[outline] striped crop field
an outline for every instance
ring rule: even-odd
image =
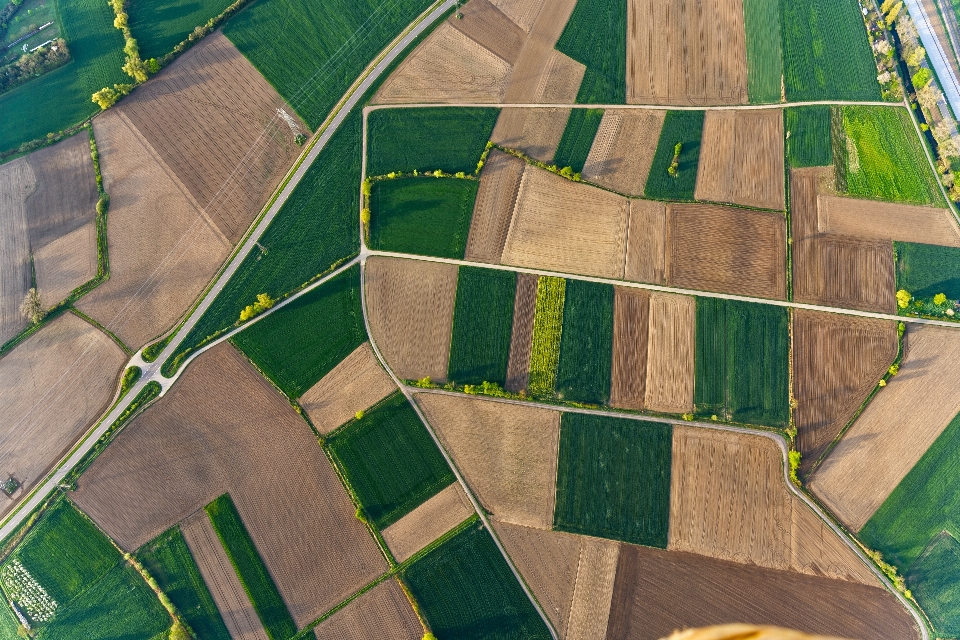
[[[448,374],[447,378],[459,384],[479,384],[485,381],[505,385],[511,336],[517,275],[513,272],[485,269],[464,266],[459,269]]]
[[[556,49],[587,66],[577,97],[577,104],[624,104],[626,99],[627,0],[579,0],[556,45]]]
[[[564,400],[596,404],[605,404],[609,401],[610,393],[612,358],[614,291],[613,286],[576,280],[567,282],[564,304],[559,363],[555,389]]]
[[[748,80],[748,94],[750,102],[754,104],[779,102],[781,97],[781,85],[783,70],[782,61],[780,15],[779,0],[743,0],[743,4]]]
[[[604,109],[572,109],[562,136],[553,159],[555,165],[562,168],[569,166],[577,173],[582,172],[593,142],[603,118]]]
[[[541,276],[538,280],[529,373],[528,391],[533,395],[553,395],[556,388],[556,377],[559,360],[566,286],[566,279],[548,276]]]
[[[801,107],[793,107],[785,109],[788,156],[790,168],[818,166],[829,166],[832,162],[831,129],[831,111],[829,105],[813,105]]]

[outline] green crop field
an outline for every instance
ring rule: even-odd
[[[494,108],[467,108],[434,107],[420,108],[378,109],[368,115],[367,174],[371,176],[383,175],[391,172],[434,171],[438,169],[448,173],[464,172],[472,175],[489,140],[500,111]]]
[[[556,49],[587,66],[577,98],[577,104],[623,104],[626,100],[626,68],[627,0],[579,0],[556,45]]]
[[[783,60],[786,98],[788,102],[826,100],[879,101],[881,97],[876,67],[857,0],[780,0]]]
[[[355,265],[335,278],[299,298],[238,334],[232,339],[283,392],[293,399],[297,399],[366,339],[361,307],[359,265]]]
[[[523,639],[528,640],[549,640],[550,634],[488,532],[478,522],[431,551],[404,571],[403,577],[432,631],[439,640]]]
[[[414,410],[403,395],[397,391],[360,419],[350,423],[328,439],[327,446],[360,502],[368,519],[382,529],[395,522],[454,481],[454,476],[443,456]]]
[[[453,178],[418,177],[379,181],[372,186],[370,244],[372,249],[459,259],[463,258],[479,181]]]
[[[960,249],[935,245],[894,242],[897,259],[896,270],[897,288],[906,290],[918,298],[930,298],[939,293],[944,293],[950,301],[960,299]]]
[[[572,109],[564,131],[553,159],[553,163],[562,168],[569,166],[577,173],[582,171],[594,139],[601,123],[604,111],[600,109]]]
[[[831,114],[829,105],[814,105],[810,106],[787,108],[785,112],[786,116],[786,130],[790,133],[787,141],[788,155],[790,167],[795,168],[817,166],[829,166],[832,162],[831,129]]]
[[[80,122],[97,112],[99,108],[91,101],[91,95],[103,87],[131,81],[121,68],[124,62],[122,34],[113,27],[114,15],[108,3],[101,0],[71,0],[58,2],[61,33],[66,40],[73,61],[0,96],[0,150],[8,150],[28,141],[60,131]]]
[[[902,107],[874,107],[857,105],[843,107],[843,129],[847,137],[845,171],[847,190],[849,195],[918,204],[944,204],[936,178],[929,165],[920,140],[917,136],[909,113]]]
[[[479,384],[486,381],[505,384],[511,336],[517,273],[463,266],[459,269],[448,372],[448,378],[459,384]]]
[[[214,640],[231,640],[230,635],[179,528],[175,526],[137,551],[137,557],[174,605],[185,621],[200,638]]]
[[[267,633],[271,640],[284,640],[294,635],[297,631],[296,625],[237,511],[229,494],[224,494],[208,505],[205,509],[217,534]]]
[[[279,92],[312,129],[316,129],[367,65],[409,24],[432,4],[431,0],[331,0],[322,4],[303,0],[260,0],[230,20],[223,32]]]
[[[751,103],[775,103],[781,100],[782,60],[779,0],[743,0],[748,77],[748,95]]]
[[[576,280],[571,280],[566,285],[559,362],[556,383],[556,391],[565,400],[604,405],[609,400],[611,376],[614,292],[613,286]]]
[[[644,191],[645,197],[652,199],[688,201],[693,200],[697,174],[704,116],[704,111],[668,111],[661,132],[658,144]],[[668,172],[675,152],[675,146],[678,142],[682,144],[677,175],[672,177]]]
[[[941,532],[920,558],[911,566],[905,577],[907,583],[917,601],[931,620],[934,628],[939,637],[960,638],[960,544],[949,532]]]
[[[541,276],[538,280],[529,371],[529,391],[534,395],[553,395],[556,387],[556,376],[559,361],[566,282],[563,278]]]
[[[646,422],[572,413],[562,415],[561,424],[554,524],[556,529],[666,549],[669,525],[672,446],[672,427],[668,424]]]
[[[158,58],[172,51],[175,46],[187,38],[194,28],[203,25],[208,20],[217,16],[233,3],[233,0],[198,0],[186,3],[178,0],[133,0],[127,7],[130,28],[139,45],[141,57],[145,60],[151,58]]]

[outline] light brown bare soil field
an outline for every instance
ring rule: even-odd
[[[483,505],[500,521],[548,529],[553,523],[560,414],[554,411],[475,398],[425,393],[415,396],[426,417]]]
[[[447,21],[455,28],[504,60],[511,66],[515,64],[528,34],[497,7],[488,0],[471,0],[459,10],[461,17],[451,16]]]
[[[372,257],[366,261],[364,273],[366,309],[372,339],[396,376],[402,379],[418,379],[429,375],[433,381],[445,382],[447,373],[458,272],[458,268],[454,265],[403,259]]]
[[[615,287],[613,335],[613,349],[610,400],[611,406],[639,410],[644,409],[647,369],[649,312],[650,293],[644,290]]]
[[[664,279],[666,222],[666,205],[661,202],[630,199],[630,216],[624,270],[624,280],[657,284],[663,284]]]
[[[38,250],[34,250],[34,264],[37,286],[45,307],[51,308],[66,298],[73,289],[94,278],[97,274],[98,261],[97,248],[97,228],[95,222],[91,222],[47,244]]]
[[[514,67],[503,101],[509,103],[532,103],[539,102],[538,98],[543,98],[542,93],[552,93],[558,89],[561,93],[570,91],[575,81],[574,98],[585,69],[576,61],[557,59],[554,55],[554,47],[570,17],[577,0],[550,0],[544,2],[531,26],[529,35]],[[546,85],[557,83],[560,86],[556,89],[546,89]],[[564,100],[559,102],[572,103]]]
[[[628,104],[680,104],[701,105],[742,104],[747,102],[747,73],[743,7],[741,0],[682,0],[671,2],[659,0],[630,0],[628,4],[626,98]]]
[[[369,343],[366,342],[358,347],[311,388],[299,399],[299,403],[307,413],[316,429],[325,435],[354,417],[357,411],[365,410],[396,390],[393,381],[380,365]]]
[[[551,162],[561,139],[570,113],[570,109],[542,108],[503,108],[491,136],[492,141],[506,148],[518,150],[542,162]]]
[[[499,264],[517,197],[521,178],[526,165],[521,159],[494,149],[490,153],[481,173],[479,187],[466,246],[465,259],[471,261]]]
[[[524,171],[513,217],[502,256],[503,264],[611,278],[621,277],[624,266],[628,211],[628,202],[626,198],[584,184],[573,182],[544,170],[528,165]]]
[[[530,32],[544,4],[544,0],[489,0],[496,6],[516,24],[527,33]]]
[[[585,179],[616,191],[632,195],[642,195],[657,146],[666,112],[657,110],[611,110],[606,110],[582,172]]]
[[[818,197],[818,230],[822,233],[846,235],[868,240],[889,240],[960,247],[960,235],[955,218],[949,210],[937,208],[824,195]]]
[[[801,473],[806,474],[851,417],[896,357],[898,349],[897,322],[815,312],[797,309],[793,313],[794,394],[798,404],[795,413],[798,449],[802,454]]]
[[[695,328],[696,316],[696,302],[694,297],[656,292],[651,292],[649,303],[648,351],[646,364],[645,407],[651,410],[668,413],[687,413],[693,410]]]
[[[621,543],[595,538],[583,537],[581,541],[580,559],[568,624],[566,637],[570,640],[587,640],[604,637],[607,628]]]
[[[862,527],[960,410],[960,388],[950,376],[944,375],[960,357],[960,335],[950,328],[909,324],[904,337],[904,356],[898,374],[877,395],[809,479],[809,487],[840,520],[856,532]]]
[[[442,103],[463,102],[486,103],[497,103],[502,101],[513,68],[509,63],[459,31],[447,22],[439,26],[397,69],[377,92],[372,102],[376,104],[390,104],[419,102]]]
[[[285,120],[275,115],[278,108],[284,109],[303,133],[310,134],[309,129],[263,77],[222,33],[218,31],[205,38],[119,105],[119,109],[126,115],[222,233],[234,244],[240,239],[301,150],[294,142],[295,134]]]
[[[785,207],[784,179],[783,116],[781,109],[758,110],[707,110],[704,123],[695,193],[696,200],[734,203],[754,207],[781,210]]]
[[[317,626],[314,630],[317,640],[339,640],[347,638],[354,640],[409,640],[423,636],[423,628],[412,608],[410,602],[395,579],[388,579],[361,596]]]
[[[786,222],[783,214],[757,211],[714,205],[692,204],[672,204],[667,206],[667,229],[665,267],[665,279],[668,285],[693,289],[778,299],[786,299]]]
[[[733,563],[688,553],[668,551],[622,544],[606,639],[656,640],[670,635],[674,630],[734,622],[780,626],[805,632],[865,640],[920,639],[912,617],[893,595],[881,588],[826,578]]]
[[[575,104],[579,88],[586,71],[585,65],[554,49],[549,55],[543,70],[536,90],[534,102],[540,104]]]
[[[98,143],[105,188],[111,197],[108,231],[111,278],[77,302],[77,307],[116,334],[129,346],[137,348],[156,337],[173,324],[198,296],[230,251],[230,244],[198,211],[188,194],[184,193],[149,145],[115,109],[96,117],[93,125]]]
[[[268,637],[250,600],[239,579],[205,511],[199,511],[184,522],[181,528],[184,538],[226,626],[232,638],[236,640],[268,640]]]
[[[226,341],[206,352],[189,365],[175,387],[125,428],[82,476],[72,498],[124,549],[135,549],[223,493],[228,492],[296,623],[302,627],[386,570],[386,562],[365,527],[354,517],[355,508],[307,424],[278,392]]]
[[[24,202],[35,186],[35,177],[26,159],[21,158],[0,166],[0,266],[0,345],[15,336],[27,323],[18,308],[31,285],[30,248]]]
[[[31,336],[0,360],[0,405],[3,409],[0,431],[0,474],[4,480],[12,475],[29,491],[45,473],[78,439],[111,401],[117,388],[118,374],[127,358],[123,351],[107,336],[74,314],[65,313]],[[4,495],[0,495],[0,513],[12,506],[13,502]]]
[[[387,545],[397,561],[402,562],[474,514],[474,509],[459,483],[455,482],[432,497],[382,532]]]
[[[527,388],[529,376],[529,365],[532,347],[533,324],[535,316],[536,296],[538,277],[530,274],[518,273],[515,298],[511,340],[505,389],[515,393]]]

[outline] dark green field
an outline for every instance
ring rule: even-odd
[[[910,568],[905,577],[908,585],[917,601],[931,620],[938,636],[954,638],[960,636],[960,543],[949,533],[945,531],[937,535],[934,540],[924,553]]]
[[[368,117],[368,159],[367,174],[371,176],[383,175],[391,172],[434,171],[438,169],[448,173],[464,172],[472,175],[494,128],[500,110],[493,108],[418,108],[382,109],[371,112]]]
[[[604,404],[609,401],[612,359],[613,313],[614,286],[569,279],[566,288],[560,349],[560,356],[556,382],[556,391],[564,400],[595,404]]]
[[[350,423],[327,440],[328,448],[362,505],[367,518],[378,527],[382,529],[395,522],[455,480],[454,476],[443,456],[414,410],[404,396],[397,392],[358,420]]]
[[[158,58],[172,51],[175,46],[187,38],[191,31],[217,16],[233,3],[233,0],[194,0],[188,3],[176,0],[132,0],[127,7],[130,28],[139,45],[141,57],[145,60],[151,58]]]
[[[626,64],[627,0],[579,0],[567,24],[556,45],[556,49],[582,63],[587,67],[577,98],[577,104],[624,104],[626,99]]]
[[[467,640],[498,639],[549,640],[550,634],[488,532],[478,522],[431,551],[404,571],[403,578],[438,640]]]
[[[553,161],[555,165],[562,168],[569,166],[577,173],[582,171],[597,131],[601,123],[604,111],[600,109],[572,109]]]
[[[704,111],[668,111],[664,121],[656,151],[644,191],[645,197],[652,199],[686,201],[693,200],[698,166],[704,115]],[[682,143],[677,176],[672,176],[667,172],[673,158],[675,146],[678,142]]]
[[[897,288],[906,290],[918,298],[930,298],[939,293],[944,293],[950,301],[960,299],[960,249],[935,245],[895,242],[897,261],[896,270]]]
[[[475,180],[447,178],[421,177],[386,180],[374,184],[372,189],[370,243],[371,249],[459,259],[463,258],[479,182]]]
[[[748,76],[748,94],[751,104],[780,102],[781,92],[782,60],[779,0],[743,0],[743,4]]]
[[[669,525],[672,440],[672,428],[669,424],[653,423],[582,414],[564,413],[561,422],[554,525],[556,529],[666,549]]]
[[[249,356],[288,397],[297,399],[357,347],[367,339],[361,311],[359,264],[355,266],[236,335],[232,341]]]
[[[517,273],[463,266],[459,269],[448,372],[448,379],[460,384],[479,384],[485,381],[505,384],[512,328]]]
[[[832,162],[831,129],[831,117],[829,105],[814,105],[810,106],[787,108],[785,112],[786,116],[786,130],[790,133],[787,142],[789,165],[794,168],[817,166],[829,166]]]

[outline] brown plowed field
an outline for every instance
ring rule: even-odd
[[[515,298],[511,340],[505,389],[515,393],[527,388],[529,376],[529,367],[532,345],[533,325],[535,316],[536,296],[538,277],[530,274],[518,273]]]
[[[30,248],[25,212],[24,201],[35,185],[33,173],[26,159],[21,158],[0,166],[0,267],[0,341],[0,345],[12,338],[28,323],[20,312],[19,307],[31,285]]]
[[[97,248],[97,228],[95,222],[91,222],[47,244],[38,250],[34,250],[34,265],[37,287],[41,294],[41,299],[46,307],[53,307],[67,297],[73,289],[94,278],[97,274],[98,261]]]
[[[279,107],[297,122],[300,131],[309,134],[309,130],[271,86],[227,38],[217,31],[204,39],[119,105],[119,109],[128,117],[222,233],[234,244],[240,239],[301,150],[294,142],[295,135],[284,120],[275,115]]]
[[[786,299],[786,224],[784,215],[715,205],[689,204],[673,204],[667,206],[667,226],[665,278],[668,285],[686,288],[777,299]]]
[[[692,412],[693,406],[696,301],[694,297],[656,292],[651,292],[649,304],[649,325],[647,341],[648,346],[645,397],[645,407],[651,410],[668,413],[681,413]]]
[[[107,336],[74,314],[65,313],[31,336],[0,360],[0,405],[3,409],[0,430],[0,474],[4,480],[12,475],[29,491],[45,473],[71,447],[103,411],[114,396],[120,371],[127,358],[123,351]],[[0,493],[0,512],[6,511],[14,503]],[[15,499],[20,500],[24,492],[18,492]]]
[[[649,309],[650,293],[644,290],[615,287],[613,335],[613,350],[610,401],[611,406],[639,410],[644,409],[647,369]]]
[[[584,536],[581,540],[580,559],[571,607],[566,637],[570,640],[589,640],[602,637],[606,634],[621,544],[617,542]]]
[[[361,596],[317,626],[314,630],[317,640],[339,640],[348,638],[352,640],[409,640],[422,637],[423,629],[406,596],[395,579],[388,579]]]
[[[936,208],[825,195],[820,195],[818,201],[818,230],[822,233],[831,233],[851,236],[867,240],[898,241],[960,247],[960,235],[955,218],[949,210]]]
[[[629,203],[624,197],[566,179],[536,167],[527,166],[522,179],[516,206],[502,256],[503,264],[618,279],[623,272]]]
[[[560,414],[550,410],[465,397],[421,393],[415,396],[425,415],[480,501],[497,519],[506,522],[548,529],[553,523]]]
[[[815,312],[797,309],[793,313],[794,394],[798,404],[795,413],[797,433],[797,446],[803,457],[801,473],[806,474],[851,417],[896,357],[898,348],[897,322]]]
[[[606,110],[582,172],[585,179],[616,191],[632,195],[642,195],[657,146],[666,111],[650,110],[612,110]]]
[[[781,626],[806,632],[864,640],[919,639],[920,635],[911,616],[893,595],[881,588],[753,566],[747,566],[688,553],[668,551],[624,544],[621,549],[607,635],[608,639],[654,640],[665,637],[678,629],[735,622]]]
[[[137,348],[156,337],[172,325],[195,300],[229,253],[230,245],[200,214],[188,194],[183,192],[149,145],[115,109],[96,117],[93,125],[98,143],[105,189],[111,196],[108,230],[111,278],[77,302],[76,306],[115,333],[129,346]]]
[[[521,178],[525,165],[524,161],[516,157],[494,149],[490,154],[480,176],[480,183],[473,214],[465,252],[465,260],[472,261],[499,264],[517,197]]]
[[[664,274],[666,223],[666,205],[661,202],[630,199],[630,216],[624,270],[624,280],[657,284],[664,284]]]
[[[402,379],[418,379],[429,375],[433,381],[445,382],[448,365],[458,271],[455,265],[403,259],[373,257],[366,261],[364,275],[366,310],[372,339],[396,376]]]
[[[658,0],[628,0],[626,98],[628,104],[686,104],[695,105],[742,104],[748,102],[746,51],[742,0],[680,0],[669,2]]]
[[[552,162],[555,153],[563,134],[570,113],[570,109],[542,108],[503,108],[491,136],[492,141],[506,148],[518,150],[542,162]]]
[[[575,104],[579,88],[586,71],[585,65],[554,49],[550,54],[539,80],[534,102],[540,104]]]
[[[455,28],[504,60],[512,66],[516,62],[527,36],[526,32],[512,21],[497,7],[488,0],[471,0],[459,10],[461,17],[451,16],[447,21]]]
[[[960,410],[960,385],[943,372],[950,371],[960,356],[960,333],[950,328],[909,324],[905,336],[904,357],[898,374],[877,395],[809,479],[809,487],[840,520],[856,532],[862,527]]]
[[[490,0],[496,6],[516,24],[527,33],[531,32],[532,27],[540,12],[545,0]]]
[[[365,410],[396,390],[394,382],[382,367],[373,352],[368,341],[357,348],[304,394],[299,401],[317,430],[325,434],[332,431],[353,417],[357,411]]]
[[[465,494],[459,482],[455,482],[432,497],[382,532],[385,541],[397,561],[401,563],[475,513],[473,506]]]
[[[226,341],[206,352],[191,363],[175,386],[160,400],[129,425],[83,475],[72,498],[124,549],[135,549],[223,493],[229,491],[241,517],[296,623],[302,627],[386,570],[386,562],[363,524],[355,518],[353,505],[309,427],[282,396]]]
[[[559,82],[560,78],[554,77],[557,73],[554,47],[570,17],[577,0],[550,0],[544,2],[531,26],[529,35],[515,65],[503,98],[505,103],[536,103],[546,85]],[[564,81],[558,83],[564,87],[563,91],[568,91],[573,83]],[[575,95],[582,77],[582,70],[576,80]],[[575,63],[562,65],[570,71],[576,68]]]
[[[707,110],[704,123],[695,193],[696,200],[734,203],[754,207],[784,210],[784,180],[783,115],[780,109],[758,110]]]

